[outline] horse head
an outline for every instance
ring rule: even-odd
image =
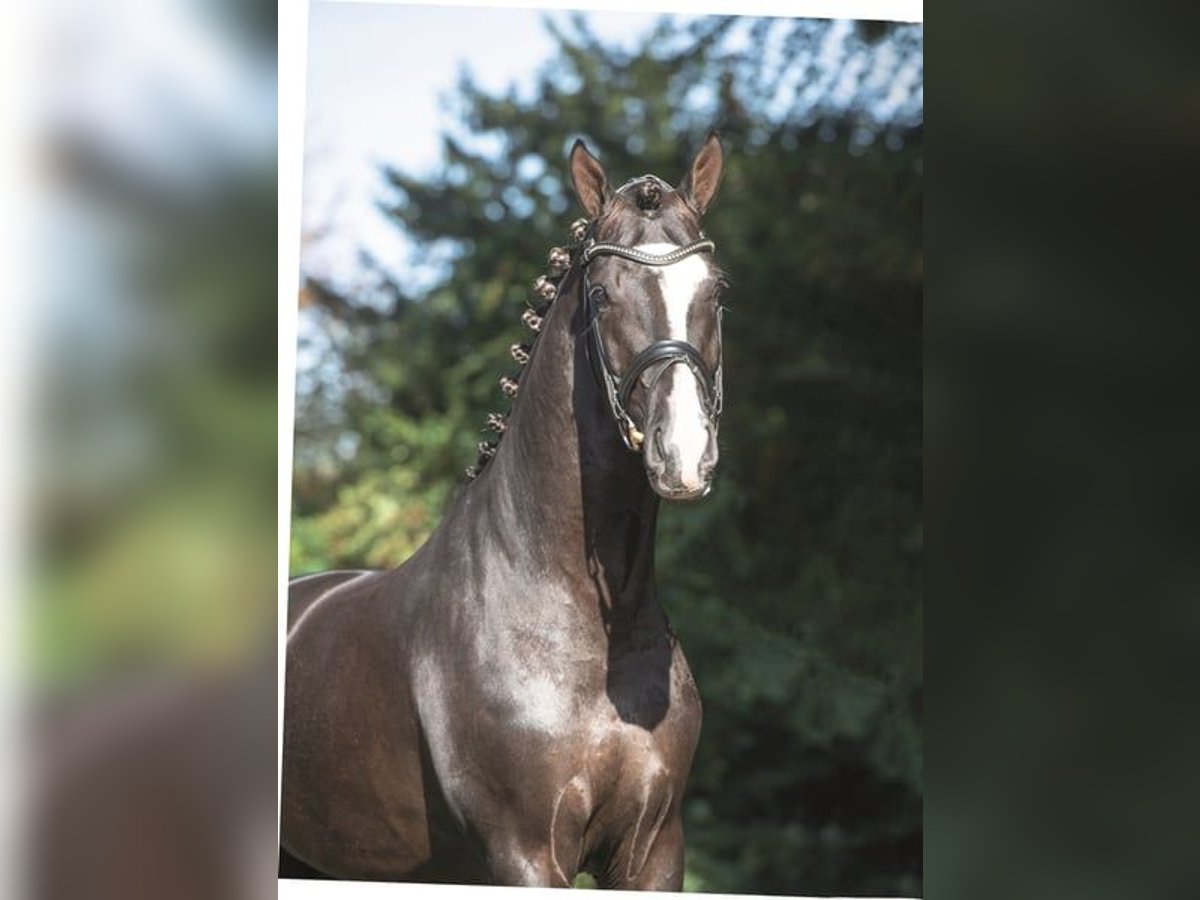
[[[588,349],[599,384],[627,448],[641,454],[651,488],[666,499],[691,499],[707,494],[717,462],[722,368],[720,291],[725,282],[713,259],[715,245],[703,233],[700,220],[717,193],[723,167],[723,148],[714,132],[699,151],[681,182],[675,188],[655,175],[639,176],[612,190],[601,165],[580,140],[575,143],[569,160],[574,189],[591,222],[581,253],[583,295],[588,321]]]

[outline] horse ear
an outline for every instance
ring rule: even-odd
[[[574,190],[589,218],[595,218],[600,212],[611,195],[603,168],[597,159],[591,154],[582,140],[578,138],[572,148],[570,155],[570,170]]]
[[[712,131],[692,162],[690,170],[684,177],[678,188],[693,208],[702,216],[717,194],[723,171],[723,150],[717,131]]]

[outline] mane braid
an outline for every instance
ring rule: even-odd
[[[586,218],[580,218],[570,224],[568,245],[551,247],[547,257],[546,272],[533,281],[531,293],[526,300],[527,307],[521,315],[521,321],[534,335],[531,341],[513,343],[510,347],[510,354],[519,367],[517,373],[504,375],[498,380],[501,391],[511,400],[508,413],[488,413],[486,428],[494,433],[495,439],[479,442],[476,463],[464,471],[468,481],[477,478],[497,451],[499,443],[508,427],[508,421],[518,396],[521,371],[528,365],[536,348],[546,313],[557,298],[562,280],[578,258],[581,248],[589,233],[591,224]]]

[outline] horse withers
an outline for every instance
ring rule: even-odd
[[[426,544],[392,572],[325,572],[293,581],[290,595],[283,754],[281,873],[359,879],[566,886],[585,870],[603,887],[678,890],[684,877],[681,804],[701,724],[701,705],[691,673],[657,596],[654,577],[655,524],[660,499],[692,499],[708,493],[717,459],[717,436],[722,397],[719,271],[700,220],[717,192],[723,166],[722,145],[711,134],[677,188],[649,174],[612,189],[598,160],[578,140],[570,155],[571,181],[588,218],[575,224],[571,249],[551,251],[550,277],[538,279],[536,308],[524,316],[536,339],[512,348],[522,370],[501,380],[513,403],[510,414],[488,417],[503,439],[483,445],[471,480]]]

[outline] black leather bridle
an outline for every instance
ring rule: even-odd
[[[702,387],[706,415],[715,430],[722,406],[722,364],[719,356],[715,370],[709,371],[699,350],[685,340],[662,340],[654,342],[636,354],[623,374],[615,374],[598,325],[597,297],[605,292],[603,287],[591,284],[587,274],[588,264],[598,256],[616,256],[645,266],[667,266],[698,252],[711,252],[716,248],[713,240],[702,238],[664,254],[652,254],[634,247],[589,240],[582,249],[580,258],[588,337],[588,351],[594,373],[627,448],[633,451],[640,450],[644,436],[628,412],[630,399],[641,375],[650,367],[660,363],[666,363],[655,377],[655,383],[673,364],[682,363],[689,368]],[[718,343],[720,339],[720,324],[718,319]]]

